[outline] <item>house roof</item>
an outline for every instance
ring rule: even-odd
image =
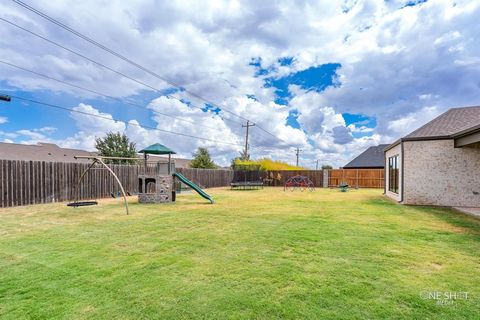
[[[62,148],[55,144],[49,143],[39,143],[34,145],[10,143],[0,143],[0,159],[5,160],[43,161],[54,162],[91,162],[87,159],[75,159],[74,156],[87,156],[96,155],[96,153],[83,150],[66,148]]]
[[[458,133],[477,126],[480,124],[480,106],[474,107],[453,108],[444,113],[406,136],[405,137],[406,139],[413,138],[438,138],[443,137],[447,138]]]
[[[177,168],[190,168],[190,165],[192,160],[190,159],[186,159],[182,158],[172,157],[172,160],[174,160],[176,169]],[[164,156],[149,155],[149,160],[154,162],[159,160],[168,161],[168,158]]]
[[[467,134],[474,131],[479,130],[480,124],[480,106],[473,106],[471,107],[452,108],[404,137],[398,140],[386,148],[385,151],[390,149],[403,141],[428,140],[433,140],[452,139],[460,135]]]
[[[360,168],[384,168],[384,149],[390,145],[388,144],[381,144],[379,145],[370,147],[347,164],[343,168],[349,169]]]
[[[139,153],[154,154],[164,155],[165,154],[175,154],[176,152],[161,144],[157,143],[152,145],[151,145],[139,151]]]
[[[62,148],[55,144],[49,143],[39,143],[34,145],[10,143],[4,143],[0,142],[0,160],[12,160],[35,161],[60,162],[83,162],[88,163],[92,161],[89,159],[75,159],[74,156],[92,156],[97,155],[97,153],[78,149]],[[171,157],[175,162],[176,168],[189,168],[191,160]],[[158,159],[167,160],[167,158],[162,156],[152,156],[151,160]]]

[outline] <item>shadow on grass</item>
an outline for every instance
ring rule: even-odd
[[[425,213],[435,217],[451,225],[456,227],[460,227],[468,229],[472,234],[480,235],[480,220],[458,211],[448,207],[423,206],[419,206],[407,205],[407,207],[416,209],[424,211]],[[477,240],[480,241],[480,237],[479,236]]]

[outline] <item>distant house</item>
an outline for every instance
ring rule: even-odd
[[[192,159],[188,159],[173,157],[172,155],[172,160],[176,161],[175,162],[175,167],[178,168],[190,168],[191,160]],[[152,161],[154,161],[157,159],[168,160],[168,158],[164,156],[162,156],[150,155],[150,158],[148,158]]]
[[[95,155],[98,153],[78,149],[62,148],[55,144],[49,143],[38,143],[34,145],[10,143],[0,143],[0,160],[13,160],[36,161],[59,162],[91,162],[87,159],[75,159],[74,156],[86,156]],[[176,168],[189,168],[191,160],[187,159],[173,158],[175,161]],[[156,157],[152,156],[151,159],[157,158],[166,159],[165,157]]]
[[[385,194],[389,197],[405,204],[413,204],[464,207],[480,207],[480,107],[453,108],[428,123],[392,144],[385,149]]]
[[[342,168],[347,169],[382,169],[385,167],[384,154],[384,149],[390,145],[388,144],[381,144],[379,145],[370,147],[347,164]]]
[[[0,143],[0,160],[13,160],[36,161],[61,162],[90,162],[86,159],[75,159],[74,156],[78,155],[87,156],[97,154],[94,152],[90,152],[83,150],[66,148],[62,148],[55,144],[49,143],[39,143],[34,145],[10,143]]]

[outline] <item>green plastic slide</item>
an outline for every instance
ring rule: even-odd
[[[198,186],[194,183],[181,174],[181,173],[176,172],[172,174],[174,175],[173,176],[179,179],[179,180],[187,185],[196,191],[199,195],[208,200],[213,204],[214,202],[213,198],[206,193]]]

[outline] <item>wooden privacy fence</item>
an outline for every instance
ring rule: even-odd
[[[328,187],[338,187],[343,182],[347,183],[350,187],[367,188],[384,188],[384,169],[332,169],[328,171]],[[298,175],[306,176],[313,182],[315,187],[323,187],[323,183],[324,175],[322,170],[301,170],[285,171],[265,171],[262,173],[262,177],[266,186],[283,186],[286,180],[293,176]]]
[[[206,169],[184,168],[179,168],[175,170],[185,175],[184,176],[188,179],[194,182],[198,185],[203,188],[207,188],[218,187],[229,186],[233,178],[233,170],[223,169]]]
[[[363,188],[384,188],[384,169],[333,169],[328,171],[328,187],[338,187],[342,183],[347,183],[350,187]]]
[[[260,175],[261,175],[265,186],[283,186],[286,181],[290,178],[297,175],[307,176],[313,183],[315,187],[322,187],[323,181],[323,172],[320,170],[272,170],[268,171],[261,171]]]
[[[90,163],[70,163],[27,161],[0,160],[0,207],[6,207],[53,202],[71,201],[75,199],[75,187],[83,171],[88,167]],[[110,197],[112,193],[117,194],[120,190],[118,185],[112,175],[106,170],[97,165],[87,173],[79,189],[79,199],[90,199]],[[229,185],[234,173],[230,170],[214,170],[178,168],[177,171],[204,188],[223,186]],[[119,178],[126,192],[133,194],[138,193],[138,174],[143,171],[143,167],[138,165],[109,165]],[[147,173],[154,173],[154,167],[149,166]]]
[[[0,160],[0,207],[6,207],[33,204],[68,201],[75,200],[75,187],[82,172],[88,167],[90,163],[71,163]],[[367,188],[383,188],[384,182],[384,171],[380,169],[334,169],[328,171],[328,187],[336,187],[344,181],[352,187]],[[119,192],[119,187],[115,180],[108,171],[97,166],[87,173],[79,189],[79,199],[91,199],[108,197]],[[203,188],[230,186],[233,176],[233,170],[205,169],[177,168],[177,170],[189,179]],[[315,187],[323,187],[323,170],[297,170],[289,171],[281,170],[279,171],[260,171],[260,177],[266,186],[276,186],[281,187],[291,177],[298,175],[306,176],[314,183]],[[133,194],[138,193],[138,174],[143,172],[143,165],[110,165],[122,183],[126,192]],[[147,173],[155,173],[155,166],[149,165]]]

